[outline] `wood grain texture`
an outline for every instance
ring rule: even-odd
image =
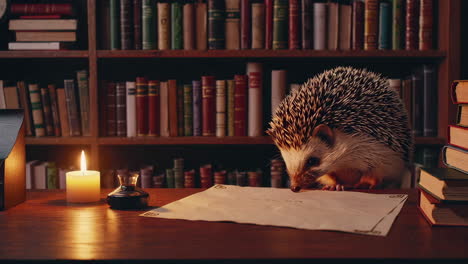
[[[190,221],[140,217],[141,211],[118,211],[109,209],[104,202],[88,205],[67,205],[65,201],[65,193],[58,191],[37,191],[28,193],[28,201],[0,214],[0,260],[91,260],[95,262],[107,260],[125,260],[129,261],[148,260],[163,260],[167,263],[187,261],[222,261],[226,263],[255,261],[257,263],[288,263],[297,262],[310,263],[314,261],[333,263],[355,261],[362,263],[421,262],[428,263],[447,260],[464,262],[468,260],[467,242],[468,229],[455,227],[447,228],[431,228],[416,207],[416,190],[411,190],[409,199],[405,204],[387,237],[378,237],[327,231],[315,231],[225,222]],[[161,206],[202,190],[203,189],[146,189],[150,194],[150,206]],[[407,190],[388,190],[379,192],[392,193],[407,193]],[[103,199],[110,190],[102,190]]]

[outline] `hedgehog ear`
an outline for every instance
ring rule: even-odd
[[[313,137],[317,137],[325,143],[330,146],[332,146],[334,142],[334,136],[333,132],[329,126],[322,124],[321,124],[314,128],[312,135]]]

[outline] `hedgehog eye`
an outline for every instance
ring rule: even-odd
[[[319,165],[320,163],[320,159],[316,157],[311,157],[307,160],[306,165],[308,167],[315,167]]]

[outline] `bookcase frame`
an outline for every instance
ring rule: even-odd
[[[219,58],[259,58],[285,60],[289,58],[319,58],[323,60],[328,58],[359,59],[369,59],[376,60],[380,59],[419,60],[423,59],[438,64],[438,136],[415,138],[417,145],[441,145],[447,142],[447,125],[455,123],[456,109],[450,98],[449,92],[450,82],[460,77],[460,46],[461,0],[441,0],[435,1],[438,9],[438,18],[435,24],[438,49],[429,51],[385,50],[368,51],[360,50],[339,51],[295,50],[210,50],[206,51],[192,50],[120,50],[116,51],[106,50],[98,50],[97,35],[97,15],[96,0],[82,0],[87,2],[87,16],[88,50],[32,51],[0,51],[0,61],[4,59],[25,58],[29,59],[42,58],[61,58],[66,59],[81,58],[87,60],[89,71],[90,122],[91,136],[87,137],[42,137],[38,138],[28,137],[26,141],[27,146],[39,145],[48,146],[86,146],[89,150],[89,168],[99,170],[100,149],[104,146],[158,145],[226,144],[231,145],[239,144],[248,145],[269,145],[273,143],[268,136],[260,137],[226,137],[222,138],[210,137],[150,137],[134,138],[100,137],[99,133],[98,66],[98,60],[126,58],[150,58],[154,59],[163,58],[191,58],[196,59]]]

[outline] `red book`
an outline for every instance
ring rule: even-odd
[[[235,75],[234,78],[235,83],[234,98],[234,136],[247,136],[246,130],[247,110],[246,112],[247,96],[247,79],[248,79],[246,75]]]
[[[52,14],[67,15],[71,16],[73,14],[72,5],[71,3],[67,3],[59,4],[61,3],[39,4],[34,4],[30,3],[26,4],[22,4],[16,3],[17,4],[12,4],[10,9],[10,13],[14,15],[47,15]]]
[[[149,128],[148,135],[151,136],[159,136],[160,134],[160,98],[159,94],[160,86],[159,81],[155,80],[150,80],[148,83],[148,93],[149,115]]]
[[[215,100],[215,80],[214,76],[202,76],[202,136],[215,136],[216,124],[215,113],[216,115]]]
[[[108,82],[106,86],[107,95],[106,97],[107,107],[106,111],[107,129],[107,136],[116,136],[117,129],[116,124],[116,83],[112,82]]]
[[[208,164],[209,165],[204,165],[200,167],[200,178],[201,182],[200,187],[203,188],[208,188],[212,186],[213,186],[212,167],[212,165]]]
[[[176,80],[168,80],[167,82],[168,90],[168,94],[169,116],[169,135],[172,137],[177,137],[178,135],[178,124],[177,105],[178,107],[177,100],[177,84]]]
[[[433,0],[421,0],[420,5],[419,29],[419,50],[431,50],[433,43]]]
[[[419,0],[406,0],[406,17],[405,40],[405,50],[418,50],[418,35],[419,15],[418,17],[419,11]]]
[[[265,47],[267,49],[272,49],[273,35],[273,4],[274,0],[265,0],[265,9],[266,7],[265,16],[266,19],[265,24],[266,22],[265,31],[265,42],[266,40]]]
[[[23,15],[18,17],[21,19],[60,19],[61,17],[61,15]]]
[[[241,49],[250,49],[251,47],[251,8],[250,1],[248,0],[241,0]]]
[[[133,0],[133,21],[134,35],[133,33],[134,39],[134,49],[138,50],[143,48],[142,47],[142,0]]]
[[[136,102],[137,124],[137,136],[146,136],[148,133],[148,83],[146,78],[142,77],[136,77]]]
[[[299,0],[289,0],[289,49],[300,49],[299,26]]]
[[[352,7],[352,49],[355,50],[362,50],[364,47],[363,41],[364,39],[364,3],[360,1],[354,1]]]

